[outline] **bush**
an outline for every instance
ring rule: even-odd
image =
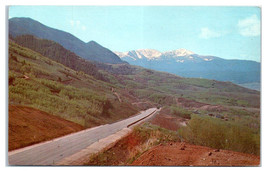
[[[193,144],[199,145],[206,146],[219,149],[224,149],[241,152],[259,155],[260,151],[260,134],[254,134],[250,128],[241,125],[237,123],[231,123],[208,117],[203,117],[192,115],[192,118],[186,127],[181,128],[179,131],[179,135],[184,139],[189,142]]]
[[[177,116],[188,119],[191,119],[191,112],[187,110],[177,106],[171,106],[169,107],[171,111],[171,114]]]
[[[8,83],[10,85],[12,85],[16,77],[16,76],[13,72],[9,72],[9,76]]]
[[[151,124],[147,122],[143,124],[143,125],[135,127],[134,130],[134,134],[137,136],[144,142],[144,141],[152,138],[155,137],[157,141],[155,144],[166,143],[171,141],[175,141],[174,142],[179,140],[178,137],[177,132],[176,132],[162,128],[156,125]]]

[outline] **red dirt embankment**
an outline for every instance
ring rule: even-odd
[[[33,108],[22,106],[9,105],[9,119],[8,134],[9,144],[8,142],[9,151],[27,146],[44,141],[50,140],[64,135],[79,131],[84,129],[84,127],[75,123],[71,122],[55,116],[39,110]]]
[[[254,155],[236,152],[225,150],[218,150],[207,147],[188,144],[178,142],[174,143],[170,143],[166,145],[159,145],[153,148],[146,152],[131,164],[137,166],[259,166],[260,162],[260,157]]]

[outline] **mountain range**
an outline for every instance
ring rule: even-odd
[[[67,54],[72,52],[84,59],[89,60],[99,67],[110,68],[103,63],[116,64],[122,64],[129,63],[132,65],[136,65],[155,70],[167,72],[184,77],[202,78],[211,79],[222,81],[229,81],[237,84],[252,83],[260,83],[260,78],[261,66],[259,62],[244,60],[228,60],[218,57],[200,55],[185,49],[180,49],[164,52],[152,49],[148,49],[134,50],[126,52],[113,52],[94,41],[86,43],[77,38],[71,34],[63,31],[46,26],[39,22],[29,18],[11,18],[9,21],[9,34],[11,39],[15,40],[19,44],[31,48],[35,48],[36,51],[44,53],[41,49],[30,44],[30,42],[24,43],[21,36],[30,35],[34,36],[36,38],[50,40],[57,43],[56,49],[61,49],[63,48],[69,51]],[[122,73],[121,69],[115,72]],[[57,45],[63,46],[61,48]]]
[[[157,50],[151,49],[143,49],[139,50],[134,50],[126,52],[114,52],[122,59],[133,65],[136,65],[155,70],[167,72],[171,73],[176,74],[183,77],[191,77],[200,78],[213,79],[221,81],[228,81],[233,82],[239,84],[255,82],[260,82],[260,74],[261,68],[260,63],[254,61],[242,60],[228,60],[221,58],[213,56],[209,56],[199,55],[191,51],[184,49],[179,49],[171,51],[163,52],[163,53]]]
[[[41,23],[30,18],[10,18],[9,21],[9,36],[16,37],[22,35],[32,35],[43,39],[52,40],[58,43],[63,46],[63,47],[88,60],[106,63],[116,64],[125,63],[125,62],[121,60],[118,56],[108,49],[100,45],[94,41],[89,41],[91,42],[86,43],[69,33],[56,29],[46,26]]]

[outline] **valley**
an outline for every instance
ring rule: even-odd
[[[252,61],[232,60],[225,60],[219,57],[198,55],[189,50],[183,49],[162,53],[156,50],[146,50],[130,51],[126,53],[112,52],[94,41],[86,43],[68,33],[48,27],[32,19],[20,18],[11,18],[9,22],[8,65],[9,69],[8,76],[9,133],[8,149],[11,151],[47,141],[73,133],[101,126],[111,126],[124,120],[134,118],[137,113],[156,107],[159,113],[147,122],[143,122],[134,127],[133,132],[128,136],[109,149],[88,158],[84,165],[153,165],[143,163],[156,148],[159,153],[152,156],[162,156],[162,150],[169,149],[166,145],[173,144],[179,149],[182,143],[195,150],[194,146],[207,152],[217,149],[223,150],[223,154],[230,154],[237,157],[249,157],[243,164],[238,161],[234,165],[258,165],[260,150],[261,97],[260,90],[249,89],[239,85],[250,82],[260,82],[260,63]],[[127,149],[128,153],[117,157],[112,153]],[[179,164],[163,162],[155,165],[189,165],[188,162]],[[106,137],[111,134],[106,131],[98,131]],[[210,165],[201,162],[192,164],[203,166]],[[223,160],[220,165],[233,165]],[[73,145],[73,149],[78,150],[77,146]],[[255,156],[256,162],[250,159]],[[128,128],[127,125],[119,129]],[[110,158],[115,160],[109,162]],[[28,166],[32,162],[27,162]]]

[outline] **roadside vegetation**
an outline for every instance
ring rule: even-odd
[[[244,125],[240,122],[228,122],[206,116],[201,116],[193,115],[187,126],[180,129],[179,132],[180,137],[185,141],[196,145],[200,145],[218,149],[223,149],[235,151],[252,154],[259,155],[260,153],[260,132],[252,129]]]
[[[188,110],[187,109],[176,106],[169,106],[171,107],[167,107],[169,108],[171,112],[169,113],[171,114],[175,116],[176,116],[187,119],[191,119],[192,112],[191,112]]]
[[[167,115],[167,119],[170,117],[177,117],[177,119],[185,119],[187,124],[186,126],[179,125],[178,130],[173,131],[168,129],[162,128],[158,126],[162,121],[151,124],[151,121],[135,127],[133,133],[120,141],[113,147],[101,153],[91,156],[84,165],[98,165],[102,166],[125,165],[130,165],[143,154],[152,148],[160,144],[168,144],[172,145],[175,142],[186,142],[195,145],[199,145],[217,149],[221,149],[257,155],[258,157],[260,154],[260,129],[247,125],[248,123],[243,120],[237,120],[233,118],[226,121],[220,118],[212,117],[205,115],[209,111],[200,111],[200,114],[195,114],[191,110],[178,106],[173,105],[164,107],[162,115],[159,119],[163,119]],[[236,116],[237,114],[244,115],[243,117],[251,121],[254,113],[242,110],[230,109],[228,115]],[[165,120],[166,125],[171,124],[170,121]],[[230,112],[234,112],[231,115]]]

